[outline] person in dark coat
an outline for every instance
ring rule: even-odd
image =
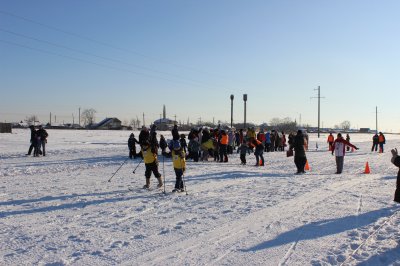
[[[186,155],[187,152],[187,143],[185,138],[186,138],[185,134],[180,134],[180,141],[179,139],[181,147]]]
[[[178,126],[175,124],[173,127],[172,132],[171,130],[172,136],[174,141],[178,141],[180,139],[180,135],[178,130]]]
[[[139,143],[135,137],[133,133],[131,133],[129,138],[128,140],[129,156],[130,159],[134,158],[134,159],[138,156],[136,152],[136,143],[140,144]]]
[[[142,128],[139,134],[139,144],[142,145],[146,142],[149,142],[150,140],[150,133],[148,129],[146,128],[148,127],[142,126]]]
[[[305,144],[304,140],[304,136],[302,130],[298,130],[297,134],[294,137],[292,145],[291,144],[290,149],[294,149],[295,154],[294,156],[294,160],[297,170],[296,174],[300,174],[305,173],[305,170],[304,170],[307,160],[304,145]]]
[[[37,134],[40,139],[40,145],[42,149],[41,154],[44,156],[46,156],[46,152],[45,147],[47,143],[47,139],[48,135],[47,131],[41,126],[43,125],[39,125],[39,130],[38,128]],[[39,148],[39,154],[40,152],[40,146]]]
[[[376,152],[378,150],[379,138],[378,134],[375,134],[372,139],[373,139],[373,144],[371,150],[371,152],[374,151]]]
[[[166,156],[165,155],[166,153],[166,149],[168,145],[166,141],[164,136],[162,135],[160,135],[160,139],[159,143],[162,153],[162,155]]]
[[[30,134],[31,132],[30,143],[31,143],[27,154],[25,155],[31,155],[32,151],[35,146],[36,141],[35,137],[36,135],[36,131],[33,125],[30,125],[29,127],[31,131]]]
[[[397,149],[393,149],[391,150],[392,156],[391,162],[396,166],[399,167],[399,170],[397,176],[396,184],[396,188],[394,197],[394,201],[398,203],[400,203],[400,155],[399,157]]]
[[[261,141],[258,140],[254,138],[252,138],[249,143],[249,146],[251,146],[255,148],[255,150],[254,154],[256,158],[256,162],[255,166],[264,166],[265,163],[263,155],[264,147]],[[261,163],[260,161],[261,158]]]

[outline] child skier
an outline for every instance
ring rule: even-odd
[[[182,148],[179,141],[173,141],[172,155],[173,165],[176,176],[176,180],[175,187],[172,191],[173,192],[182,192],[184,191],[183,178],[182,178],[185,171],[186,165],[185,157],[185,153]]]
[[[163,183],[161,177],[161,175],[158,170],[157,149],[155,146],[151,147],[149,142],[147,141],[141,145],[141,150],[143,157],[143,158],[145,165],[145,173],[146,183],[143,188],[148,189],[150,188],[150,179],[152,171],[155,177],[156,177],[158,181],[158,185],[157,186],[158,188],[162,187]]]

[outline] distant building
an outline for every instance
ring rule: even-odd
[[[154,121],[153,124],[157,126],[157,129],[162,130],[168,130],[173,128],[174,124],[176,124],[176,121],[166,118],[162,118]]]
[[[371,133],[370,128],[360,128],[359,131],[361,133],[370,133],[370,131]]]
[[[0,123],[0,133],[12,133],[12,130],[11,123]]]
[[[122,128],[121,122],[119,119],[115,118],[105,118],[100,122],[91,126],[90,128],[93,129],[97,129],[108,130],[112,129],[113,130],[118,130]]]

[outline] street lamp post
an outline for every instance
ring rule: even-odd
[[[244,108],[244,128],[246,128],[246,106],[247,98],[247,94],[243,94]]]
[[[234,95],[232,94],[230,95],[231,103],[231,129],[233,126],[233,105]]]

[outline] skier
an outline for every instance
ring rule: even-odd
[[[345,149],[346,145],[347,145],[357,150],[359,149],[354,145],[344,139],[343,138],[340,132],[339,134],[338,132],[337,137],[333,144],[332,148],[333,148],[332,152],[332,156],[335,152],[336,160],[336,164],[337,170],[336,174],[341,174],[343,169],[344,159],[345,153]]]
[[[332,146],[334,142],[334,135],[333,137],[332,133],[331,131],[327,139],[327,143],[329,144],[329,151],[330,151],[334,150],[332,148]]]
[[[293,139],[293,143],[290,145],[290,149],[294,150],[295,154],[294,156],[294,160],[297,170],[296,174],[300,174],[305,173],[304,169],[307,161],[305,150],[304,141],[305,143],[305,138],[303,134],[302,130],[299,129],[296,135],[295,135]]]
[[[150,181],[151,173],[153,173],[155,177],[156,177],[158,181],[158,185],[157,186],[158,188],[162,187],[163,183],[161,178],[161,174],[159,173],[158,168],[157,150],[155,147],[151,147],[149,142],[147,141],[142,143],[141,147],[141,151],[143,156],[143,158],[145,165],[145,173],[146,183],[143,187],[143,188],[148,189],[150,188]]]
[[[135,160],[137,156],[136,149],[136,143],[138,143],[139,145],[139,143],[135,137],[133,133],[131,133],[129,138],[128,141],[129,154],[129,158],[132,159],[132,156]]]
[[[396,184],[396,188],[394,197],[394,201],[398,203],[400,203],[400,169],[399,170],[397,176]],[[391,162],[396,166],[400,168],[400,156],[399,157],[397,149],[393,149],[391,150],[392,156]]]
[[[384,151],[384,146],[383,146],[386,142],[385,137],[382,132],[379,132],[379,149],[380,153],[383,153]]]
[[[375,152],[377,151],[379,142],[379,138],[378,134],[375,134],[373,137],[373,146],[372,144],[371,152],[375,150]]]
[[[184,192],[183,178],[182,178],[184,173],[186,169],[185,153],[181,146],[179,141],[173,141],[172,154],[173,165],[176,176],[176,180],[175,187],[172,191],[173,192]]]

